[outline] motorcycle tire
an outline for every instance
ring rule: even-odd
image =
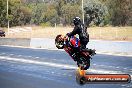
[[[77,61],[78,68],[79,66],[81,70],[85,70],[89,69],[90,65],[90,59],[85,60],[84,57],[80,57],[83,59],[79,61]]]

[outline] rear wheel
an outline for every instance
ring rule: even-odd
[[[81,60],[77,61],[78,68],[79,66],[81,70],[85,70],[89,69],[90,65],[90,59],[84,57],[80,57],[80,59]]]
[[[86,78],[85,77],[80,75],[79,71],[77,69],[76,74],[76,82],[80,85],[84,85],[86,82]]]

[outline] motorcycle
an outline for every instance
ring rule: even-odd
[[[65,37],[61,35],[57,35],[55,39],[55,44],[58,49],[64,49],[75,62],[77,62],[78,67],[82,70],[87,70],[90,66],[90,59],[92,59],[91,56],[95,55],[95,53],[96,55],[95,50],[90,49],[80,50],[80,39],[75,36],[73,36],[66,38]]]

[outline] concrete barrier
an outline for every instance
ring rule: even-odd
[[[87,45],[87,47],[92,49],[96,49],[97,52],[117,52],[118,53],[119,52],[128,53],[132,54],[132,42],[130,42],[124,41],[126,42],[118,41],[112,41],[98,40],[90,40],[90,41]],[[54,39],[42,38],[32,38],[31,41],[30,46],[33,47],[39,48],[52,49],[57,49],[55,46]]]
[[[10,45],[17,46],[32,47],[38,48],[51,49],[57,49],[54,42],[55,42],[54,39],[44,38],[33,38],[29,39],[25,38],[0,38],[0,45]],[[96,40],[90,40],[90,41],[87,46],[87,47],[92,49],[96,49],[97,52],[118,52],[116,53],[120,52],[124,53],[128,53],[132,54],[132,42],[128,42],[116,41],[112,41]]]
[[[132,42],[126,41],[113,41],[99,40],[92,40],[88,43],[87,47],[96,49],[97,51],[102,52],[116,52],[119,53],[117,52],[131,53],[132,55]]]
[[[30,47],[30,40],[32,39],[26,38],[0,38],[0,45],[6,45],[19,46]]]
[[[55,46],[54,39],[44,38],[31,38],[30,47],[42,48],[49,49],[55,49],[56,47]]]

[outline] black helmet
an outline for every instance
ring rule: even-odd
[[[76,17],[73,19],[74,25],[79,25],[77,24],[81,23],[80,17]]]

